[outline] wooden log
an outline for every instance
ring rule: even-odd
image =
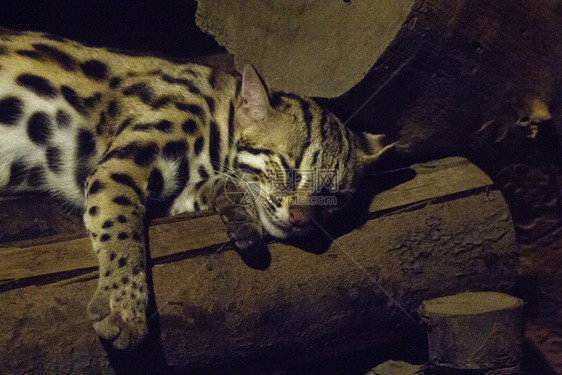
[[[509,129],[543,123],[546,119],[560,125],[562,67],[553,61],[562,59],[562,9],[556,1],[546,0],[475,1],[457,0],[444,2],[437,0],[418,0],[398,33],[363,79],[343,95],[322,102],[353,128],[395,135],[399,140],[398,151],[411,157],[465,154],[475,150],[475,143],[483,142],[491,146],[502,138]],[[558,135],[562,134],[562,128],[558,127]]]
[[[245,64],[252,63],[269,84],[278,89],[312,96],[333,97],[342,95],[361,79],[396,36],[414,4],[414,0],[398,0],[384,3],[379,2],[341,1],[325,2],[319,1],[296,2],[288,0],[272,2],[226,2],[218,0],[203,0],[198,2],[196,22],[203,31],[211,34],[234,55],[236,64],[240,72]]]
[[[562,54],[562,6],[555,0],[470,1],[466,0],[406,0],[386,2],[343,1],[326,3],[321,1],[231,2],[216,0],[201,0],[198,5],[196,22],[205,31],[210,33],[233,54],[238,65],[252,62],[274,88],[329,99],[320,101],[353,128],[392,135],[399,139],[397,150],[410,156],[439,156],[462,153],[470,150],[475,139],[492,137],[492,142],[503,135],[506,129],[517,125],[530,125],[553,119],[558,135],[562,134],[561,120]]]
[[[466,290],[505,290],[513,286],[516,274],[517,256],[509,213],[500,193],[492,189],[488,177],[461,157],[414,166],[416,177],[375,197],[370,204],[364,225],[338,237],[326,247],[311,248],[307,242],[272,243],[259,261],[245,263],[233,249],[223,244],[227,237],[217,215],[158,222],[150,227],[153,289],[158,312],[154,314],[151,340],[137,352],[124,356],[103,350],[86,316],[86,306],[96,286],[95,262],[85,237],[58,242],[52,238],[14,243],[0,250],[0,373],[53,372],[98,372],[109,366],[161,371],[166,363],[176,369],[198,369],[235,363],[251,368],[257,358],[268,358],[268,364],[304,363],[377,345],[390,345],[423,333],[416,316],[416,308],[422,300]]]
[[[422,302],[420,312],[428,327],[428,336],[430,360],[435,366],[466,370],[491,370],[506,369],[505,374],[517,374],[521,364],[522,354],[522,333],[523,329],[522,318],[523,300],[503,293],[489,292],[471,292],[436,298]]]

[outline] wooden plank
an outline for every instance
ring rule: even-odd
[[[97,260],[91,249],[90,239],[86,237],[60,242],[43,244],[24,247],[11,247],[0,250],[0,282],[5,282],[11,280],[92,268],[97,266]],[[224,226],[217,215],[213,215],[185,221],[179,221],[151,226],[149,232],[151,255],[154,260],[196,249],[208,247],[228,241]]]
[[[412,166],[416,173],[416,178],[376,195],[370,207],[371,212],[399,208],[430,199],[457,194],[491,186],[491,181],[481,170],[463,158],[453,157]],[[89,238],[83,237],[54,243],[52,239],[43,239],[35,243],[20,243],[0,250],[0,285],[19,279],[79,270],[88,270],[97,267],[97,261],[92,252]],[[149,229],[151,256],[155,261],[194,250],[218,245],[228,241],[224,226],[217,214],[188,220],[183,217],[157,220]]]
[[[387,190],[380,193],[375,196],[370,206],[370,212],[384,211],[393,208],[398,208],[441,197],[466,192],[473,190],[491,187],[493,183],[489,177],[481,170],[466,159],[461,157],[451,157],[411,166],[416,173],[415,178],[404,183],[392,189]]]

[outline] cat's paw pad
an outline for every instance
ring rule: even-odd
[[[122,350],[136,347],[147,336],[146,308],[147,302],[146,287],[142,286],[142,291],[129,285],[121,285],[116,288],[104,286],[99,286],[94,296],[88,306],[88,314],[90,318],[94,323],[94,328],[96,332],[101,338],[112,341],[114,348]],[[140,281],[130,284],[140,285]]]

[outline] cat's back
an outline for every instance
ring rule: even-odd
[[[32,72],[36,75],[48,79],[55,90],[61,85],[73,83],[77,85],[84,85],[79,88],[83,91],[103,90],[108,86],[117,86],[117,83],[127,77],[140,75],[159,70],[168,70],[185,66],[185,61],[174,61],[150,55],[116,50],[109,48],[103,48],[87,46],[75,41],[45,33],[11,31],[0,28],[0,60],[2,76],[17,76],[26,72]],[[44,94],[54,91],[45,89]]]
[[[35,190],[39,188],[58,192],[68,200],[80,204],[83,199],[82,189],[84,178],[107,149],[116,135],[119,124],[115,123],[112,128],[106,125],[116,108],[121,107],[121,111],[137,114],[146,113],[151,116],[163,110],[169,104],[171,95],[195,101],[207,90],[213,72],[209,67],[147,55],[136,55],[104,48],[90,47],[71,40],[43,33],[11,31],[0,28],[0,190]],[[131,107],[124,108],[123,98],[133,96],[139,100],[129,101]]]

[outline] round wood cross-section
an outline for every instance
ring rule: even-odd
[[[522,300],[502,293],[492,292],[469,292],[423,301],[420,307],[420,312],[428,326],[428,336],[430,359],[434,365],[459,369],[499,369],[519,366],[521,359],[522,327],[521,312],[524,304]]]

